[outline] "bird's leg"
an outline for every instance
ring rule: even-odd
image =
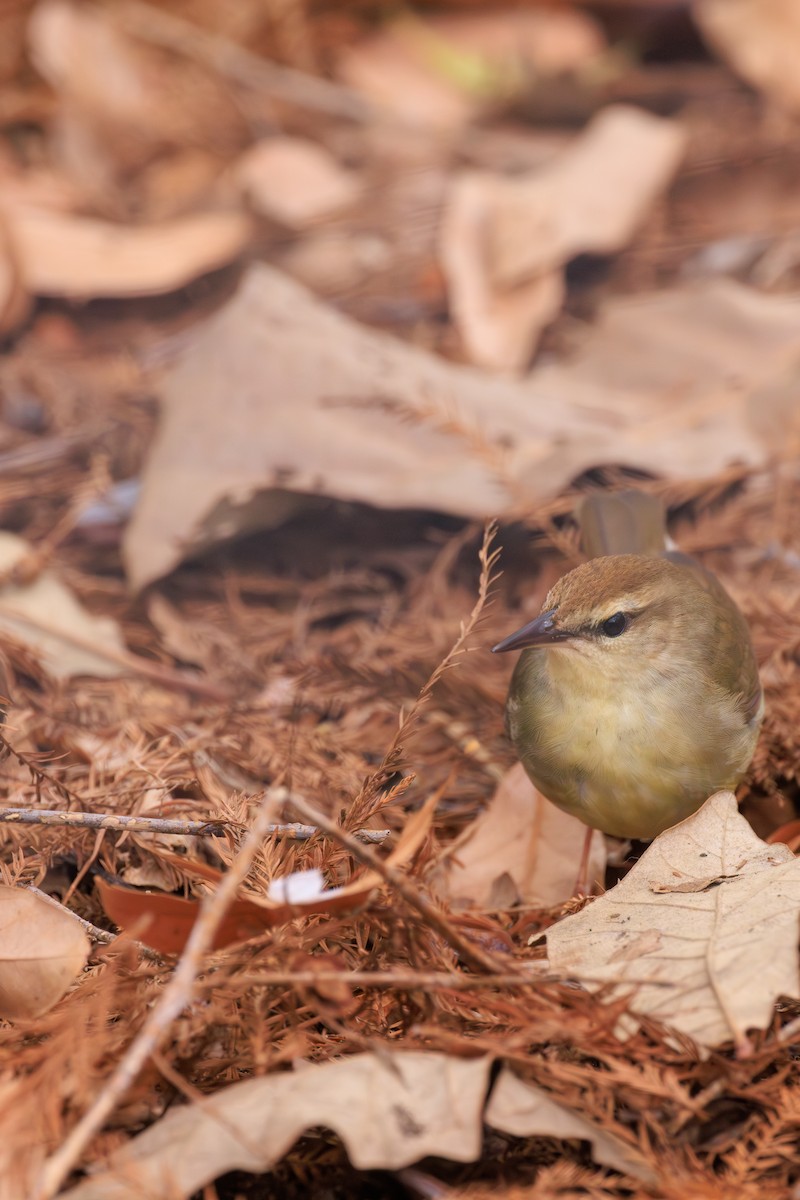
[[[590,885],[588,879],[589,860],[592,841],[594,831],[591,827],[587,827],[586,829],[579,867],[579,871],[574,890],[574,894],[578,896],[590,895]]]

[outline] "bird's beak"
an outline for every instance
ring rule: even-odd
[[[511,651],[540,646],[544,647],[570,639],[573,635],[568,631],[556,627],[554,621],[556,609],[552,609],[541,613],[538,617],[504,639],[492,648],[493,653]]]

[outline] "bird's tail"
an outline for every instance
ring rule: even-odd
[[[667,534],[663,504],[658,497],[636,490],[613,492],[594,492],[584,497],[577,506],[576,515],[581,531],[581,545],[588,557],[595,557],[620,554],[660,555],[672,547]]]

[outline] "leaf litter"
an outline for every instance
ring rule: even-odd
[[[791,254],[777,233],[790,225],[792,134],[727,77],[707,63],[677,118],[687,150],[670,189],[650,197],[599,287],[569,261],[562,309],[529,373],[507,380],[463,367],[437,254],[446,197],[456,168],[541,176],[609,101],[637,104],[659,75],[609,57],[598,22],[559,14],[549,28],[579,38],[543,89],[520,72],[511,98],[469,40],[415,17],[424,70],[468,88],[447,138],[385,122],[356,90],[270,62],[279,43],[307,67],[322,29],[340,61],[345,18],[295,10],[292,43],[259,5],[186,16],[134,3],[103,11],[51,1],[36,6],[30,44],[48,85],[28,71],[23,124],[12,122],[5,316],[15,336],[1,363],[0,494],[6,528],[26,541],[24,591],[55,579],[76,604],[123,639],[115,673],[59,671],[20,626],[1,643],[11,698],[3,740],[5,806],[77,818],[72,825],[1,823],[3,885],[26,906],[32,884],[71,911],[46,934],[15,920],[8,962],[18,982],[21,949],[42,965],[68,961],[39,1017],[28,992],[0,1026],[0,1195],[123,1194],[236,1194],[220,1173],[235,1167],[269,1172],[265,1187],[287,1194],[363,1195],[365,1169],[387,1169],[421,1195],[539,1195],[786,1196],[796,1185],[797,918],[790,905],[794,860],[762,839],[796,819],[798,800],[797,436],[790,399],[798,355],[796,295],[763,280],[791,280]],[[550,581],[577,555],[571,512],[580,489],[632,478],[665,496],[676,541],[720,573],[751,621],[768,697],[766,727],[739,800],[755,834],[705,872],[660,839],[637,862],[607,866],[607,895],[584,905],[567,896],[584,831],[537,817],[501,732],[507,670],[485,653],[496,633],[535,613]],[[236,173],[252,146],[285,137],[317,148],[339,182],[359,182],[306,224],[249,213]],[[730,177],[750,163],[757,144],[774,188],[754,222],[784,267],[685,282],[680,266],[715,238],[735,234]],[[607,956],[592,934],[561,963],[558,940],[629,898],[642,928]],[[271,266],[224,267],[242,252],[287,266],[325,243],[342,251],[309,293]],[[83,521],[101,459],[112,485],[142,493],[120,557],[124,508]],[[678,979],[659,956],[673,911],[692,911],[695,953]],[[24,276],[13,216],[61,230],[50,251]],[[542,105],[544,96],[564,105],[554,133],[501,120],[504,105]],[[698,845],[743,832],[728,801],[715,799]],[[494,563],[477,527],[501,515],[502,572],[485,609]],[[146,939],[171,933],[162,907],[184,906],[181,935],[159,953]],[[168,229],[234,230],[230,239],[162,237]],[[99,234],[93,256],[69,236],[87,223]],[[132,910],[117,926],[100,900],[113,894]],[[48,291],[91,301],[84,310],[31,296]],[[478,41],[488,46],[501,12],[480,15]],[[314,883],[311,897],[285,896],[285,879]],[[258,929],[237,919],[237,904],[269,917]],[[285,831],[300,819],[313,829],[302,842]],[[81,955],[64,955],[64,936],[81,938]],[[754,925],[780,901],[763,937]],[[373,847],[355,835],[389,833]]]

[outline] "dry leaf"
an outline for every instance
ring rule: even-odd
[[[479,13],[446,15],[422,18],[405,16],[349,47],[338,58],[338,74],[372,101],[404,120],[430,128],[455,128],[473,119],[491,98],[507,98],[529,85],[531,79],[580,71],[600,56],[606,45],[599,25],[586,14],[573,10],[566,11],[518,10],[502,8]]]
[[[421,508],[478,518],[530,509],[584,470],[609,462],[681,477],[707,476],[735,461],[756,466],[764,461],[764,449],[753,435],[746,410],[747,394],[778,376],[800,356],[800,300],[787,296],[765,296],[725,279],[610,302],[584,344],[569,363],[540,367],[524,383],[489,378],[359,325],[314,298],[304,288],[264,265],[251,268],[238,294],[204,326],[161,384],[162,417],[144,474],[141,496],[123,543],[129,577],[137,588],[170,571],[184,557],[244,529],[276,527],[314,492],[388,508]]]
[[[496,286],[512,286],[564,263],[580,253],[608,254],[623,248],[676,171],[685,149],[686,135],[679,123],[651,116],[637,108],[619,105],[608,107],[593,119],[578,139],[547,166],[526,177],[498,181],[505,185],[498,195],[494,211],[489,214],[488,243],[490,269]]]
[[[0,336],[5,337],[19,327],[29,315],[32,304],[32,298],[23,283],[18,258],[5,222],[0,215]]]
[[[742,1047],[749,1029],[764,1029],[772,1019],[774,1003],[781,996],[800,997],[800,968],[798,964],[798,915],[800,911],[800,864],[787,847],[762,843],[738,811],[733,793],[721,792],[711,797],[696,814],[658,836],[626,877],[599,900],[548,929],[547,938],[551,969],[585,982],[589,989],[613,982],[615,993],[630,994],[631,1012],[654,1017],[695,1039],[701,1046],[714,1046],[732,1038]]]
[[[349,912],[364,905],[372,892],[383,884],[382,875],[368,870],[349,885],[320,891],[318,876],[314,890],[304,891],[305,880],[297,887],[297,876],[320,873],[298,872],[290,876],[273,880],[268,898],[241,897],[230,905],[217,931],[213,944],[214,949],[252,937],[299,916]],[[108,916],[121,928],[134,931],[136,936],[161,953],[181,953],[199,913],[200,901],[166,893],[140,891],[108,882],[98,876],[96,883],[101,902]],[[385,862],[394,869],[407,865],[427,837],[440,794],[435,792],[422,807],[408,819],[399,840]],[[199,877],[210,883],[218,883],[223,874],[212,866],[160,850],[157,857],[186,875]]]
[[[28,14],[26,5],[16,4],[0,10],[0,81],[5,87],[13,81],[22,67],[25,59],[25,32]]]
[[[276,265],[293,277],[313,290],[334,295],[357,285],[376,273],[388,271],[398,258],[398,251],[386,239],[371,233],[361,233],[328,227],[307,232],[304,237],[286,246],[276,256]]]
[[[55,678],[67,678],[78,675],[115,677],[126,672],[118,660],[125,651],[125,644],[117,623],[111,618],[90,614],[51,570],[44,570],[30,583],[22,585],[11,583],[0,584],[0,631],[5,631],[31,648],[40,659],[45,670]],[[13,534],[0,531],[0,579],[5,578],[31,551],[31,547]],[[108,650],[108,657],[103,655],[102,649]]]
[[[546,1092],[532,1084],[522,1080],[505,1066],[494,1085],[484,1118],[487,1125],[517,1137],[541,1136],[589,1141],[594,1161],[647,1183],[654,1183],[657,1177],[642,1155],[586,1118],[552,1099]]]
[[[797,69],[800,58],[800,7],[795,0],[694,0],[693,17],[710,46],[749,83],[792,112],[800,111],[800,74]]]
[[[58,1002],[84,966],[90,949],[89,941],[78,921],[65,910],[21,888],[0,885],[0,1016],[8,1020],[33,1018],[46,1012]]]
[[[485,367],[503,370],[521,370],[529,362],[542,331],[555,319],[562,307],[566,293],[564,275],[560,268],[546,272],[511,289],[499,289],[492,284],[486,243],[489,212],[495,202],[497,189],[505,190],[506,181],[476,172],[464,172],[453,180],[441,226],[439,254],[448,289],[450,313],[470,360]]]
[[[257,213],[296,229],[301,229],[313,222],[335,214],[355,202],[361,191],[359,181],[353,172],[345,170],[327,150],[306,138],[276,137],[258,142],[245,152],[233,168],[236,181]]]
[[[125,297],[163,293],[180,288],[196,278],[229,264],[241,253],[250,238],[250,221],[243,213],[229,212],[199,214],[147,227],[124,226],[59,213],[8,206],[5,211],[10,236],[20,263],[21,275],[28,289],[36,294],[76,298]]]
[[[510,178],[472,171],[455,178],[441,229],[441,257],[449,287],[452,312],[472,361],[497,369],[519,369],[527,363],[542,331],[560,309],[564,293],[562,266],[579,253],[610,254],[626,245],[654,201],[676,171],[685,146],[685,134],[677,123],[648,115],[639,109],[620,105],[607,108],[590,123],[585,132],[549,164],[525,176]]]
[[[449,849],[435,877],[436,888],[451,901],[474,908],[505,908],[517,903],[559,904],[573,895],[587,827],[580,820],[560,810],[538,792],[528,778],[521,764],[517,763],[507,772],[486,809]],[[588,880],[604,880],[606,859],[605,841],[601,833],[594,830],[588,868]]]
[[[267,1172],[306,1130],[322,1125],[341,1136],[352,1164],[357,1170],[396,1169],[433,1154],[460,1162],[474,1161],[481,1151],[481,1116],[491,1062],[490,1058],[458,1059],[443,1054],[421,1052],[393,1053],[387,1049],[321,1065],[314,1065],[229,1086],[200,1103],[172,1109],[166,1116],[112,1155],[109,1169],[63,1194],[63,1200],[179,1200],[235,1168],[253,1173]]]
[[[163,645],[174,657],[184,663],[205,667],[209,656],[207,642],[195,625],[187,621],[183,614],[158,592],[153,592],[147,599],[147,612],[148,618],[158,631]]]
[[[122,207],[135,189],[136,173],[159,157],[163,163],[172,151],[181,156],[190,148],[211,149],[221,156],[237,152],[246,142],[249,133],[241,112],[218,74],[179,54],[165,52],[130,37],[115,25],[112,10],[66,0],[45,0],[35,6],[29,27],[29,42],[33,61],[59,97],[54,113],[54,147],[62,166],[101,207],[119,199]]]

